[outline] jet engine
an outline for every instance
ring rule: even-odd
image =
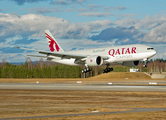
[[[91,56],[87,57],[86,62],[87,65],[90,66],[99,66],[103,64],[103,58],[100,56],[98,56],[94,55],[96,56]]]
[[[134,67],[139,65],[140,61],[126,61],[128,62],[123,62],[123,66],[124,65],[128,67]]]

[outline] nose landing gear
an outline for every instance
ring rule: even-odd
[[[148,59],[146,58],[142,61],[144,61],[144,63],[143,67],[147,67]]]
[[[82,73],[86,73],[92,71],[92,68],[88,67],[87,63],[86,65],[85,63],[85,67],[86,68],[82,69]]]

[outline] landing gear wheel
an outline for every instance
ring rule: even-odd
[[[110,71],[113,71],[113,68],[109,68]]]
[[[113,68],[108,68],[109,73],[110,72],[113,71]]]
[[[82,73],[86,73],[92,71],[92,68],[86,68],[82,70]]]
[[[84,69],[84,73],[88,72],[87,71],[87,69]]]
[[[108,73],[107,69],[105,69],[104,68],[103,73]]]
[[[147,67],[147,65],[143,65],[143,67]]]
[[[89,68],[89,71],[92,71],[92,68]]]
[[[111,68],[107,67],[107,68],[103,70],[103,73],[107,73],[113,71],[113,68]]]
[[[84,73],[84,69],[82,69],[82,73]]]

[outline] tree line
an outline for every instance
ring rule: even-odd
[[[24,64],[18,65],[8,64],[10,63],[6,62],[1,63],[0,68],[0,78],[79,78],[80,76],[81,67],[79,66],[67,66],[53,63],[53,62],[48,61],[44,62],[42,59],[39,61],[33,62],[28,59]]]
[[[0,64],[0,78],[76,78],[91,77],[97,75],[102,74],[103,69],[107,66],[104,65],[99,67],[92,67],[92,71],[86,74],[82,73],[81,72],[84,67],[82,66],[71,66],[59,64],[49,61],[43,61],[42,57],[39,61],[33,62],[32,62],[30,58],[27,58],[26,62],[25,63],[20,65],[16,65],[10,64],[4,60]],[[140,71],[141,72],[165,72],[166,70],[166,61],[158,59],[156,60],[152,60],[148,63],[148,67],[147,68],[143,68],[143,63],[140,63],[139,66],[138,66],[134,68],[138,68]],[[120,65],[111,65],[113,66],[109,66],[114,68],[114,71],[112,72],[128,72],[130,71],[130,67],[128,67]]]

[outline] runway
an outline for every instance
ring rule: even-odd
[[[27,115],[0,118],[0,120],[11,119],[32,119],[45,118],[70,117],[75,116],[75,117],[79,116],[94,115],[98,115],[132,113],[143,112],[162,111],[166,111],[165,104],[165,99],[166,86],[152,85],[145,85],[147,84],[140,85],[140,83],[135,84],[131,85],[124,83],[102,84],[83,84],[79,83],[71,84],[60,84],[54,83],[50,84],[40,83],[0,83],[1,96],[2,96],[6,99],[1,99],[1,112],[5,110],[8,112],[12,110],[15,110],[19,112],[23,110]],[[74,110],[79,111],[81,109],[77,105],[85,107],[84,110],[88,109],[95,108],[94,105],[99,108],[104,109],[117,109],[117,111],[105,111],[91,112],[93,111],[78,113],[72,113],[68,112],[68,114],[62,112],[62,114],[55,114],[60,110],[64,111],[65,110]],[[54,110],[55,112],[50,115],[39,115],[38,112],[42,113],[46,113],[42,110]],[[28,114],[35,110],[36,115]],[[118,108],[118,104],[125,107]],[[146,108],[141,107],[146,105],[147,104]],[[159,91],[162,95],[158,95]],[[121,111],[121,109],[125,109],[125,111]],[[129,92],[136,92],[133,94]],[[125,98],[124,95],[128,95]],[[10,100],[10,106],[8,104]],[[140,95],[139,91],[142,92]],[[79,91],[81,91],[81,96]],[[103,92],[108,91],[110,92]],[[116,91],[118,92],[111,92]],[[17,92],[20,91],[22,92]],[[150,106],[155,106],[153,107]],[[118,103],[117,102],[118,99]]]
[[[0,118],[0,120],[8,120],[12,119],[10,120],[15,119],[33,119],[46,118],[50,118],[65,117],[77,116],[90,115],[101,115],[106,114],[104,115],[108,114],[112,114],[123,113],[128,113],[141,112],[145,112],[160,111],[165,111],[166,109],[166,108],[129,108],[134,110],[125,111],[111,112],[104,112],[90,113],[86,113],[74,114],[70,114],[56,115],[39,116],[22,117],[5,118]]]
[[[117,85],[99,84],[54,84],[34,83],[33,84],[27,83],[22,83],[24,84],[18,83],[1,83],[0,85],[0,89],[4,89],[23,90],[75,90],[80,91],[84,90],[89,91],[140,91],[157,92],[166,92],[166,86],[162,86],[154,85],[151,86],[147,85]]]

